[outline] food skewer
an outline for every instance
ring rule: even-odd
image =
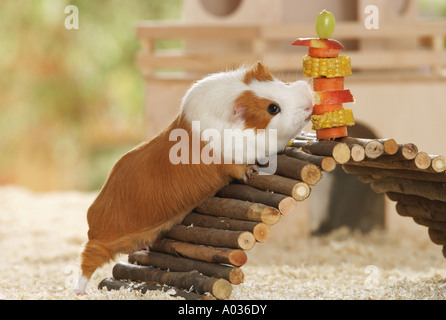
[[[351,75],[351,61],[350,57],[344,56],[339,56],[339,50],[345,49],[341,43],[333,39],[329,39],[334,30],[335,20],[332,13],[323,10],[317,17],[316,22],[316,31],[319,38],[298,38],[291,45],[305,46],[309,47],[308,54],[303,57],[303,70],[304,76],[314,78],[313,84],[315,104],[313,108],[313,114],[311,118],[317,139],[327,139],[344,137],[348,136],[347,126],[355,125],[352,110],[343,108],[343,103],[354,102],[353,96],[349,90],[344,89],[344,77]]]

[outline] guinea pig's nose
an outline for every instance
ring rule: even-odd
[[[307,107],[305,108],[306,112],[308,110],[312,110],[315,103],[314,94],[314,92],[312,88],[309,84],[305,83],[305,95],[307,99]]]
[[[311,104],[311,108],[314,104],[314,92],[311,85],[306,81],[300,80],[295,83],[297,87],[297,88],[303,95],[306,100],[308,100],[308,104]]]

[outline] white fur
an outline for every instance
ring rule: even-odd
[[[252,91],[258,96],[276,102],[281,109],[280,113],[273,117],[266,129],[276,129],[278,134],[277,139],[277,143],[278,151],[284,148],[290,140],[296,136],[301,131],[308,121],[312,111],[313,102],[311,89],[307,83],[303,81],[297,81],[290,84],[286,84],[278,80],[273,81],[261,82],[254,80],[250,85]]]
[[[86,292],[86,288],[89,281],[90,280],[86,277],[82,275],[79,279],[77,285],[77,286],[74,290],[74,292],[78,295],[84,295]]]
[[[228,127],[228,123],[231,123],[231,119],[233,112],[234,102],[247,87],[243,82],[245,72],[242,68],[234,71],[223,72],[210,75],[196,82],[187,92],[182,101],[180,110],[189,122],[196,121],[200,121],[200,126],[201,130],[210,129],[216,129],[220,132],[233,126]],[[239,123],[237,127],[243,130],[243,123]]]
[[[248,86],[243,80],[247,69],[241,68],[233,71],[213,74],[195,83],[188,91],[183,99],[180,110],[189,122],[200,121],[200,133],[207,129],[215,129],[223,135],[224,129],[236,129],[243,130],[243,135],[250,137],[257,135],[258,148],[266,151],[266,155],[272,155],[285,148],[286,144],[301,131],[306,124],[312,112],[312,92],[307,82],[303,81],[298,81],[288,84],[276,79],[272,81],[261,81],[253,80]],[[235,101],[245,90],[251,90],[256,96],[273,101],[281,108],[281,112],[272,118],[264,134],[268,135],[268,129],[277,129],[277,140],[274,146],[268,142],[268,138],[262,137],[252,129],[244,129],[244,121],[234,121],[234,109]],[[246,158],[246,145],[242,146],[234,144],[233,148],[234,154],[244,152],[244,163],[254,163],[259,157],[254,158],[250,157]],[[223,161],[230,162],[235,159],[226,157]],[[224,139],[221,139],[221,148],[224,148]]]

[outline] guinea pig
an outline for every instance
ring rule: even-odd
[[[168,127],[152,140],[141,144],[121,157],[113,167],[97,197],[88,209],[87,218],[89,227],[88,240],[81,255],[81,274],[75,292],[84,295],[88,282],[95,270],[111,260],[119,253],[128,254],[149,246],[164,232],[182,221],[186,215],[205,199],[211,196],[235,179],[246,179],[258,169],[252,162],[247,162],[247,157],[240,163],[234,161],[232,152],[224,153],[217,147],[221,144],[215,138],[213,159],[221,159],[210,163],[187,161],[201,156],[203,150],[210,145],[200,140],[199,144],[194,146],[192,139],[183,141],[184,149],[180,150],[174,132],[187,133],[190,137],[200,135],[209,129],[218,134],[231,129],[239,134],[274,131],[276,139],[274,147],[270,146],[264,156],[267,157],[285,148],[288,142],[300,132],[309,120],[313,107],[312,91],[308,83],[300,80],[289,84],[274,78],[267,67],[260,63],[252,67],[244,67],[234,70],[210,75],[193,84],[182,100],[179,114]],[[172,161],[172,155],[177,155],[172,150],[184,152],[180,158],[185,161]]]

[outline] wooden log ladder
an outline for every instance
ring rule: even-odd
[[[277,159],[277,169],[275,175],[258,175],[251,178],[246,183],[234,182],[203,202],[188,215],[181,224],[173,227],[148,252],[144,250],[129,255],[127,263],[119,262],[113,267],[112,277],[104,279],[99,285],[99,289],[116,290],[122,287],[143,292],[150,290],[161,290],[186,299],[229,299],[233,286],[244,282],[244,274],[241,267],[247,262],[247,252],[256,244],[267,241],[270,234],[270,227],[295,210],[297,203],[308,198],[311,193],[311,188],[321,180],[323,172],[332,172],[339,164],[346,173],[356,175],[361,182],[369,184],[374,192],[386,194],[389,199],[396,202],[396,211],[403,216],[412,217],[416,223],[427,227],[429,236],[434,243],[442,246],[442,253],[446,258],[446,158],[421,151],[412,143],[398,143],[393,139],[364,139],[348,137],[332,140],[317,140],[313,134],[298,135]]]

